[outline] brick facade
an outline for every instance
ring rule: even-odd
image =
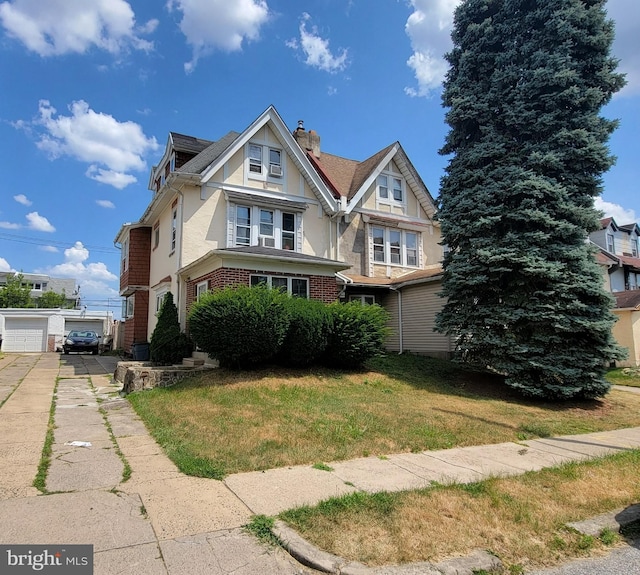
[[[187,311],[196,298],[196,285],[207,280],[208,290],[230,286],[250,285],[250,276],[255,274],[268,275],[274,275],[274,273],[260,270],[251,270],[232,268],[219,268],[209,273],[187,282],[186,305]],[[301,277],[309,280],[309,297],[329,304],[338,298],[339,289],[336,278],[332,276],[293,274],[281,274],[290,277]]]
[[[147,327],[148,323],[149,299],[149,291],[144,290],[134,292],[134,316],[126,319],[124,329],[124,337],[123,348],[125,352],[130,353],[132,344],[137,343],[142,343],[148,341]]]

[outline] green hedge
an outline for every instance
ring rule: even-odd
[[[363,305],[356,301],[343,304],[338,302],[332,303],[328,307],[333,319],[333,327],[323,359],[324,363],[331,367],[338,367],[350,369],[360,367],[366,360],[383,352],[384,344],[390,330],[386,326],[389,316],[388,312],[378,305]]]
[[[285,337],[290,323],[289,296],[277,290],[260,285],[253,287],[243,286],[229,287],[202,295],[198,301],[194,303],[189,313],[189,329],[191,337],[200,349],[219,361],[221,366],[235,368],[250,367],[272,360],[278,352]]]
[[[291,322],[277,359],[279,363],[292,366],[306,366],[318,361],[324,354],[333,325],[332,316],[328,309],[327,305],[319,301],[300,298],[290,298],[289,305]]]

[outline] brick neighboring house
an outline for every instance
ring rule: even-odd
[[[125,351],[130,352],[132,344],[148,340],[156,325],[156,314],[166,293],[171,290],[184,328],[190,304],[205,291],[228,285],[267,283],[296,295],[328,302],[338,299],[384,304],[392,314],[390,349],[447,355],[450,345],[447,337],[435,334],[421,320],[426,312],[440,306],[434,287],[441,276],[442,251],[433,198],[398,141],[360,162],[325,153],[320,148],[320,136],[312,130],[306,131],[301,121],[293,132],[289,129],[272,105],[242,132],[230,131],[216,142],[171,132],[161,161],[151,169],[149,187],[154,195],[138,222],[123,224],[114,241],[122,247],[120,293],[125,299]]]
[[[627,359],[616,363],[621,367],[640,366],[640,226],[636,223],[620,225],[610,217],[601,220],[600,229],[590,234],[589,239],[600,249],[596,254],[598,263],[602,266],[605,288],[612,293],[615,300],[614,313],[618,320],[612,329],[614,337],[621,347],[627,348],[629,355]]]

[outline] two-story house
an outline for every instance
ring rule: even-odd
[[[133,343],[147,341],[156,325],[156,316],[165,294],[171,290],[178,309],[181,324],[184,328],[190,304],[205,291],[229,285],[253,285],[263,282],[295,295],[330,302],[339,299],[382,303],[392,312],[390,349],[448,353],[448,338],[431,333],[428,325],[418,325],[419,316],[440,303],[436,295],[442,252],[433,199],[398,141],[360,162],[322,152],[318,133],[305,130],[302,122],[291,132],[272,105],[242,132],[230,132],[214,142],[171,132],[161,161],[152,168],[149,184],[154,196],[138,222],[124,224],[114,240],[122,249],[120,292],[125,299],[125,352]]]
[[[629,357],[625,360],[618,363],[619,366],[640,366],[640,226],[636,223],[618,225],[614,218],[609,217],[601,220],[601,228],[590,234],[589,238],[599,249],[596,256],[604,271],[605,287],[612,293],[615,300],[614,312],[618,320],[613,328],[613,335],[620,345],[628,349]]]

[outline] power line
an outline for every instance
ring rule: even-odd
[[[38,245],[51,245],[56,247],[65,248],[73,247],[76,242],[68,242],[56,240],[46,240],[2,232],[0,232],[0,239],[17,242]],[[96,246],[82,243],[84,247],[94,252],[109,253],[118,253],[121,251],[113,247]]]

